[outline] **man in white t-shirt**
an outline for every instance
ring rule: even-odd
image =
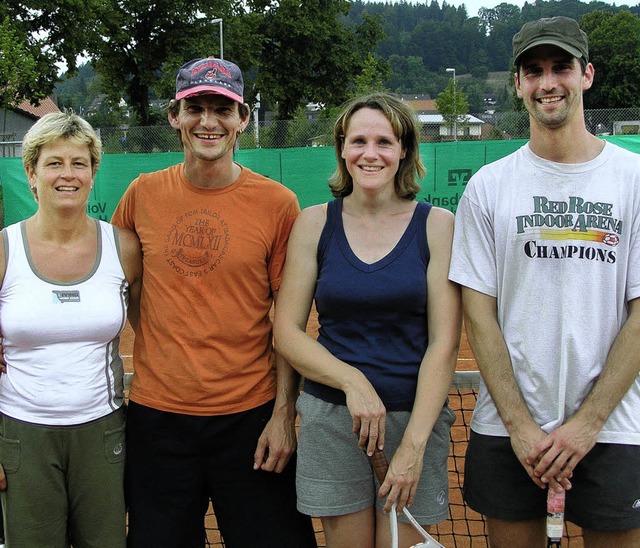
[[[594,84],[594,68],[588,60],[588,38],[575,21],[562,16],[526,23],[513,39],[516,90],[530,114],[531,141],[512,154],[480,169],[469,182],[457,211],[450,279],[462,285],[467,334],[484,380],[474,414],[465,472],[465,500],[471,507],[486,516],[492,548],[540,547],[544,545],[547,489],[566,490],[566,519],[582,527],[586,547],[640,547],[640,218],[640,156],[599,139],[586,131],[582,93]]]

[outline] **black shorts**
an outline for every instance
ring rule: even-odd
[[[565,519],[583,528],[598,531],[618,531],[640,528],[640,446],[601,443],[597,443],[575,468],[571,480],[572,488],[566,492]],[[546,517],[546,490],[540,488],[533,482],[513,452],[509,438],[483,435],[471,431],[465,462],[464,501],[474,510],[488,517],[505,520],[522,521]]]

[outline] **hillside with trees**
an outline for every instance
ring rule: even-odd
[[[591,56],[598,73],[596,84],[587,96],[589,108],[640,107],[640,5],[617,7],[600,1],[538,0],[520,7],[505,2],[494,8],[482,8],[477,15],[436,0],[397,3],[336,0],[250,0],[239,2],[224,0],[117,0],[88,0],[82,5],[75,0],[9,0],[0,4],[0,77],[11,85],[0,98],[0,107],[26,96],[36,101],[54,92],[60,105],[91,116],[95,125],[149,125],[166,122],[155,101],[172,96],[174,72],[185,60],[219,53],[217,20],[224,20],[224,57],[236,61],[246,74],[246,99],[252,104],[259,92],[263,109],[267,104],[279,120],[294,119],[307,102],[333,107],[357,92],[383,88],[401,94],[427,95],[434,99],[451,83],[446,68],[455,68],[459,90],[463,91],[470,112],[482,112],[486,94],[493,94],[499,110],[517,109],[509,83],[511,64],[511,38],[524,22],[545,16],[566,15],[583,22],[591,37]],[[61,81],[56,81],[55,68],[63,63],[70,69]]]
[[[532,3],[526,2],[522,8],[505,2],[494,8],[481,8],[478,15],[468,14],[464,6],[458,7],[436,2],[422,4],[369,2],[358,0],[353,2],[348,18],[350,24],[357,24],[360,17],[373,16],[384,22],[383,27],[386,37],[376,46],[375,53],[389,63],[392,72],[385,84],[386,88],[400,94],[428,94],[434,98],[447,86],[446,68],[453,67],[460,76],[460,84],[468,99],[470,112],[481,112],[483,94],[490,93],[496,94],[499,107],[504,110],[514,107],[509,86],[509,72],[512,68],[512,37],[525,22],[543,17],[563,15],[580,21],[586,17],[586,28],[591,36],[591,57],[599,73],[615,71],[618,83],[626,82],[626,91],[619,90],[620,100],[613,105],[592,95],[590,108],[607,108],[615,106],[640,106],[640,3],[634,7],[617,7],[600,1],[582,2],[575,0],[537,0]],[[623,61],[617,56],[617,68],[612,68],[613,50],[628,52]],[[611,78],[605,95],[610,99]],[[596,30],[601,24],[606,29]]]

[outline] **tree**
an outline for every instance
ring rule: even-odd
[[[466,112],[462,113],[463,114],[470,112],[477,113],[481,113],[485,110],[484,95],[487,88],[485,79],[469,78],[457,80],[456,84],[459,88],[459,93],[463,95],[467,102]]]
[[[2,62],[4,69],[9,71],[8,78],[2,78],[2,84],[9,83],[16,94],[14,100],[27,98],[37,105],[44,98],[51,94],[58,79],[58,74],[61,65],[65,65],[72,74],[76,70],[78,57],[86,47],[88,36],[86,29],[91,27],[96,6],[101,0],[87,0],[83,2],[76,0],[5,0],[0,5],[0,18],[4,40],[2,46]]]
[[[59,108],[69,108],[81,115],[85,115],[86,111],[96,97],[101,94],[99,82],[95,77],[95,72],[90,62],[86,62],[78,66],[76,75],[65,74],[55,88],[55,93]]]
[[[522,25],[526,21],[521,18],[519,9],[515,6],[503,3],[492,10],[487,10],[486,17],[489,12],[494,12],[497,19],[491,20],[490,27],[491,29],[487,44],[487,52],[492,63],[491,70],[505,70],[512,66],[512,39],[515,33],[519,31]]]
[[[378,58],[373,53],[369,52],[365,61],[361,72],[356,76],[354,81],[355,87],[355,94],[361,95],[384,90],[384,83],[388,80],[391,71],[388,64],[382,64]]]
[[[391,67],[391,74],[388,81],[388,89],[397,93],[408,93],[423,94],[432,92],[431,87],[436,86],[438,90],[443,86],[437,86],[431,74],[425,67],[422,57],[418,56],[414,56],[402,57],[398,55],[392,55],[388,60]]]
[[[628,11],[621,11],[616,14],[603,11],[595,11],[584,16],[581,21],[581,26],[588,35],[590,59],[595,66],[595,78],[593,86],[585,95],[585,104],[587,108],[613,108],[640,107],[640,18]]]
[[[368,65],[371,71],[371,62],[378,65],[378,72],[385,72],[385,64],[378,58],[368,56],[382,36],[382,26],[376,19],[365,15],[363,22],[354,28],[345,26],[343,19],[349,11],[349,3],[345,0],[282,0],[267,10],[259,30],[264,39],[258,59],[257,89],[277,105],[279,120],[291,120],[298,107],[307,101],[333,105],[342,103],[353,91],[355,77]]]
[[[445,125],[450,131],[453,127],[453,134],[457,141],[457,136],[458,124],[463,124],[466,119],[466,114],[468,114],[468,102],[464,92],[455,88],[453,79],[451,79],[445,91],[441,92],[435,101],[437,109],[444,118]]]
[[[37,69],[37,62],[30,53],[25,43],[18,35],[10,23],[7,16],[0,25],[0,82],[6,83],[0,87],[0,109],[12,105],[19,104],[25,98],[35,101],[45,98],[48,93],[39,88],[40,75]]]
[[[175,75],[177,68],[185,62],[196,57],[205,57],[217,52],[219,25],[210,22],[217,17],[228,23],[232,17],[234,5],[224,0],[157,0],[151,3],[146,0],[106,0],[95,17],[94,41],[88,48],[93,57],[95,70],[102,77],[103,91],[116,101],[123,97],[134,111],[135,123],[144,126],[153,124],[150,102],[151,91],[159,88],[165,91],[170,88],[173,95],[173,85],[166,85]]]
[[[35,99],[51,94],[61,63],[66,63],[71,77],[76,70],[77,54],[87,53],[96,72],[95,89],[60,91],[60,104],[77,108],[89,105],[82,97],[107,94],[114,105],[125,99],[133,113],[130,124],[151,125],[158,117],[149,107],[150,99],[173,97],[177,68],[190,59],[219,53],[219,25],[212,20],[224,19],[224,57],[237,63],[245,74],[245,98],[250,104],[259,90],[263,103],[276,106],[278,118],[292,120],[300,106],[310,102],[336,106],[355,93],[384,86],[395,92],[437,95],[445,86],[444,68],[451,67],[480,79],[490,70],[505,71],[511,64],[511,38],[525,20],[561,14],[577,18],[596,9],[617,13],[622,9],[596,1],[587,3],[576,0],[530,0],[521,8],[505,2],[494,8],[480,10],[480,17],[468,18],[466,11],[435,0],[420,3],[365,0],[90,0],[6,0],[0,4],[0,22],[8,14],[12,36],[3,47],[0,64],[7,75],[33,76],[23,95]],[[604,107],[613,104],[637,105],[638,63],[637,39],[640,33],[628,15],[625,23],[598,36],[600,24],[613,25],[608,19],[594,19],[594,35],[589,37],[596,70],[596,84],[584,98]],[[8,65],[9,51],[19,45],[25,56],[35,61],[35,68],[21,58]],[[480,106],[479,91],[460,86],[475,110]]]

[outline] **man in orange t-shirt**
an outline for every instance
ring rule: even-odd
[[[127,490],[129,509],[129,547],[163,546],[202,547],[204,542],[204,515],[211,499],[224,542],[230,547],[300,548],[317,546],[310,519],[297,511],[295,493],[295,403],[299,377],[273,350],[270,315],[281,279],[290,228],[300,209],[295,194],[283,186],[232,161],[236,139],[249,122],[249,107],[243,102],[243,81],[240,69],[230,61],[208,58],[192,60],[179,69],[176,82],[176,96],[169,106],[168,120],[181,137],[185,162],[154,173],[140,175],[127,189],[114,214],[112,223],[135,230],[142,242],[144,266],[140,314],[134,345],[134,370],[127,421]]]

